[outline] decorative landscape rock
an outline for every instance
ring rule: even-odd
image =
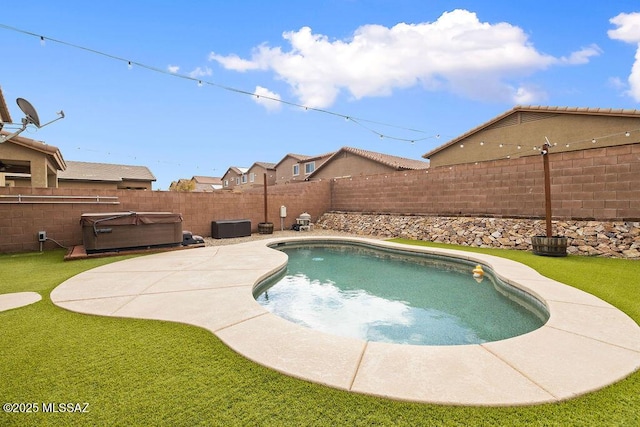
[[[531,236],[545,234],[545,220],[502,218],[454,217],[441,217],[406,215],[370,214],[335,212],[323,214],[316,223],[316,227],[363,235],[372,235],[390,238],[402,238],[463,245],[468,246],[532,250]],[[613,257],[633,259],[640,259],[640,222],[610,222],[563,220],[553,223],[555,233],[568,237],[567,253],[573,255]]]

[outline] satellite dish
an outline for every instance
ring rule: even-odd
[[[4,134],[0,135],[0,144],[7,141],[23,132],[29,124],[33,124],[39,129],[65,117],[65,115],[62,110],[57,113],[58,117],[46,123],[41,125],[38,115],[34,107],[26,100],[18,97],[16,101],[19,107],[25,115],[22,121],[21,127],[14,132],[8,135]],[[0,119],[0,129],[5,125]]]
[[[16,102],[21,110],[22,110],[26,117],[27,122],[34,124],[38,128],[40,128],[40,121],[37,113],[34,107],[25,99],[21,98],[17,98]]]

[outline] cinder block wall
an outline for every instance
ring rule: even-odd
[[[435,168],[424,171],[408,171],[366,176],[358,176],[333,180],[331,207],[334,211],[375,213],[420,214],[444,216],[486,216],[539,218],[545,216],[543,162],[541,156],[510,159]],[[640,216],[640,143],[620,146],[554,154],[549,154],[553,218],[609,220],[638,220]]]
[[[47,236],[65,246],[82,245],[82,235],[79,221],[82,213],[122,212],[126,211],[149,212],[168,212],[181,213],[183,217],[183,229],[204,236],[211,236],[211,222],[215,220],[232,219],[251,219],[253,231],[257,231],[257,224],[264,221],[264,192],[261,187],[241,193],[223,191],[208,193],[189,193],[125,190],[99,190],[63,189],[0,188],[0,253],[38,250],[37,232],[42,230],[47,232]],[[283,223],[289,229],[296,217],[306,211],[311,214],[313,222],[323,213],[330,210],[330,182],[322,181],[268,187],[268,221],[273,222],[276,229],[280,228],[280,206],[287,206],[287,217]],[[69,203],[67,198],[64,203],[51,203],[51,199],[40,198],[37,203],[32,203],[35,199],[24,198],[22,203],[8,202],[20,194],[26,196],[56,196],[58,202],[63,201],[62,196],[86,196],[117,197],[120,204]],[[44,248],[55,248],[55,243],[47,242]]]

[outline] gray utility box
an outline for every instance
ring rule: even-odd
[[[88,213],[82,214],[80,222],[82,227],[83,243],[87,253],[92,253],[154,247],[168,247],[181,245],[183,241],[182,224],[181,214],[165,212],[114,212],[112,213]]]
[[[211,236],[216,239],[227,238],[242,237],[251,235],[251,221],[247,219],[241,220],[223,220],[213,221],[211,224]]]

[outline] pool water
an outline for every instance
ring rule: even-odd
[[[420,345],[450,345],[473,344],[501,340],[526,333],[541,327],[549,316],[543,305],[532,297],[495,279],[488,270],[480,284],[473,278],[472,271],[475,264],[450,258],[410,254],[358,246],[330,244],[278,247],[289,256],[286,271],[255,288],[256,300],[269,311],[285,319],[322,332],[372,341]]]

